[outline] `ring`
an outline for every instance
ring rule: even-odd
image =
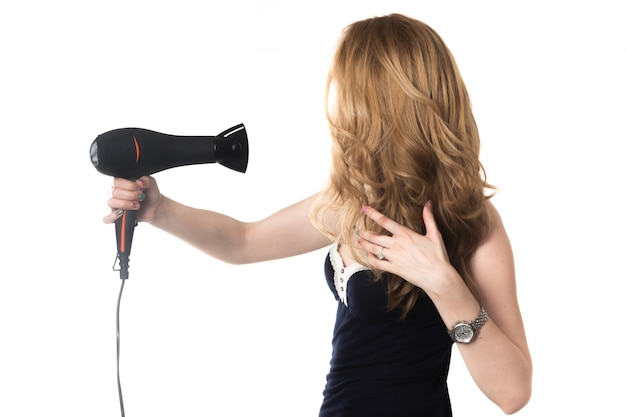
[[[377,253],[377,257],[379,260],[383,260],[385,258],[383,252],[384,248],[382,246],[381,248],[378,254]]]

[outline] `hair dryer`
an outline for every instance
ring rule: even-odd
[[[134,180],[145,175],[149,175],[167,169],[180,166],[208,163],[217,163],[244,174],[247,168],[248,158],[248,143],[246,131],[242,123],[214,136],[175,136],[139,128],[124,128],[109,131],[98,136],[90,145],[90,156],[95,169],[106,175]],[[120,267],[120,279],[128,279],[128,265],[134,229],[137,224],[137,212],[133,210],[124,210],[122,216],[115,222],[117,243],[117,257]]]

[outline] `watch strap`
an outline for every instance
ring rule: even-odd
[[[471,324],[477,332],[480,328],[484,326],[488,319],[488,315],[485,309],[481,305],[481,309],[477,317],[472,321],[468,324]]]

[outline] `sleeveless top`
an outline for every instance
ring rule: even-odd
[[[447,386],[447,378],[450,361],[452,341],[438,312],[430,299],[422,292],[413,310],[401,321],[399,311],[388,312],[385,279],[375,282],[373,272],[359,265],[344,266],[335,243],[331,248],[325,262],[325,276],[330,289],[338,302],[336,320],[332,342],[333,351],[322,404],[319,417],[435,417],[452,415]]]

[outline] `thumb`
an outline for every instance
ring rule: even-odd
[[[152,185],[152,181],[153,179],[149,176],[143,176],[136,180],[136,183],[140,191],[145,191],[151,187]]]
[[[442,253],[447,257],[447,250],[442,236],[437,225],[434,215],[433,208],[433,204],[431,200],[428,200],[423,209],[423,218],[426,232],[425,236],[437,245],[438,245]]]
[[[433,205],[432,200],[428,200],[423,208],[423,217],[425,228],[426,233],[424,234],[429,238],[437,240],[441,240],[441,236],[437,225],[435,219],[433,211]]]

